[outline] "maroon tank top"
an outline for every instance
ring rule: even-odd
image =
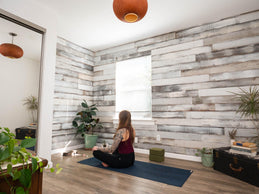
[[[118,147],[118,152],[121,154],[128,154],[134,152],[133,146],[132,146],[131,142],[130,137],[125,141],[121,141]]]

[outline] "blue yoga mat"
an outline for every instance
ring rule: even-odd
[[[101,161],[93,157],[93,158],[86,159],[78,162],[79,163],[88,165],[113,171],[114,171],[131,175],[163,183],[176,186],[181,187],[189,177],[193,171],[189,170],[182,169],[166,166],[150,163],[138,161],[135,161],[134,165],[130,167],[126,168],[120,168],[122,169],[107,167],[107,168],[102,166]]]

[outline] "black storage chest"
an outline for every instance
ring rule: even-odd
[[[25,139],[25,136],[33,138],[35,138],[36,134],[36,129],[32,129],[27,127],[20,127],[22,128],[17,128],[15,129],[16,135],[16,139]]]
[[[213,150],[214,165],[214,169],[224,173],[231,176],[239,179],[249,183],[258,187],[259,187],[259,159],[255,159],[255,158],[240,154],[236,154],[232,153],[229,152],[230,147],[224,147],[222,148],[217,148]]]

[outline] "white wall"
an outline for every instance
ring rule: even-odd
[[[51,162],[52,125],[53,113],[53,104],[54,82],[55,65],[56,55],[56,44],[57,40],[56,25],[56,15],[50,10],[44,6],[37,2],[30,0],[0,0],[1,9],[0,10],[8,12],[30,22],[39,26],[46,29],[46,33],[44,34],[43,47],[44,54],[43,59],[41,79],[41,89],[39,109],[38,126],[38,131],[37,152],[39,156],[48,159],[49,162]]]
[[[0,127],[7,127],[14,132],[15,128],[29,125],[32,122],[30,113],[23,104],[25,98],[31,95],[38,97],[39,81],[40,63],[34,60],[29,59],[23,57],[19,59],[11,59],[0,55],[0,89],[1,93],[0,98],[0,105],[1,109],[0,114]]]

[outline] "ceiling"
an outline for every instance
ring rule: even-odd
[[[58,36],[66,39],[74,43],[91,50],[96,51],[111,47],[146,38],[199,25],[232,16],[256,10],[259,10],[259,0],[148,0],[148,10],[146,16],[140,21],[136,23],[125,23],[121,21],[114,15],[112,6],[113,0],[75,0],[71,1],[57,0],[34,0],[39,4],[50,9],[56,13],[57,17],[57,28]],[[14,32],[19,35],[14,39],[14,43],[24,49],[24,57],[39,61],[40,57],[41,43],[42,36],[33,31],[0,18],[0,44],[12,41],[8,32]]]
[[[199,25],[210,22],[219,20],[224,18],[259,9],[259,0],[148,0],[148,10],[146,16],[140,21],[136,23],[125,23],[117,19],[113,12],[113,0],[75,0],[71,1],[57,0],[36,0],[40,3],[56,12],[57,16],[57,24],[58,36],[62,37],[72,42],[89,49],[95,51],[138,40],[190,27]]]

